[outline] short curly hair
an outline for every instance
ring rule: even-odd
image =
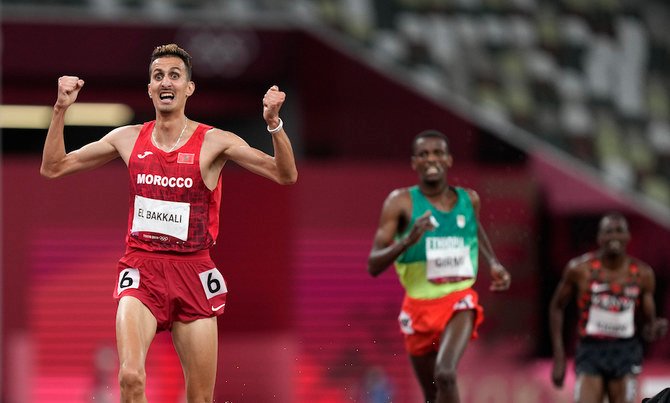
[[[416,151],[416,146],[419,140],[427,138],[433,138],[441,140],[445,142],[447,149],[447,153],[449,150],[449,141],[447,136],[443,133],[437,130],[429,129],[430,130],[425,130],[417,134],[414,138],[412,142],[412,152],[415,153]]]

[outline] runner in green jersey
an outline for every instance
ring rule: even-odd
[[[368,271],[373,276],[379,275],[394,263],[401,283],[405,289],[405,296],[399,317],[400,327],[405,339],[405,345],[418,380],[424,393],[426,402],[459,402],[456,374],[457,365],[470,339],[477,336],[477,327],[483,320],[483,310],[478,301],[478,295],[472,288],[478,272],[478,258],[480,250],[489,263],[492,278],[491,291],[501,291],[509,288],[511,277],[505,268],[498,262],[484,230],[478,223],[480,200],[475,190],[450,186],[447,180],[447,173],[453,162],[445,135],[432,129],[418,134],[413,143],[412,167],[419,175],[419,183],[414,187],[396,189],[389,194],[384,203],[368,261]]]

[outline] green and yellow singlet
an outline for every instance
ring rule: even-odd
[[[402,239],[407,235],[417,219],[429,209],[440,226],[431,231],[427,231],[418,242],[407,249],[395,262],[396,271],[400,281],[409,297],[419,299],[433,299],[442,297],[450,293],[471,287],[475,281],[478,269],[478,248],[477,223],[474,210],[469,195],[463,188],[453,187],[459,198],[450,212],[443,212],[434,207],[420,191],[418,186],[409,188],[412,203],[412,214],[409,224],[404,232],[397,235],[395,239]]]

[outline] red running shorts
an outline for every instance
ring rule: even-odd
[[[135,297],[147,306],[158,322],[158,331],[169,330],[174,321],[186,322],[221,315],[225,307],[227,292],[225,280],[211,259],[208,250],[185,254],[150,252],[130,248],[118,263],[117,283],[113,295],[116,301],[125,296]]]
[[[405,296],[400,314],[398,318],[400,329],[404,336],[406,350],[410,355],[419,356],[438,351],[441,337],[447,324],[456,312],[466,310],[475,310],[475,321],[472,332],[472,340],[478,337],[477,330],[484,319],[484,311],[478,300],[478,294],[473,289],[469,288],[464,290],[454,292],[438,299],[416,299]]]

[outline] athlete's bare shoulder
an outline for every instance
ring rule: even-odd
[[[102,138],[101,141],[105,141],[113,145],[123,160],[127,163],[136,141],[142,128],[143,124],[137,124],[133,125],[128,125],[115,128]]]
[[[474,189],[466,187],[459,187],[462,189],[472,197],[480,198],[477,192]],[[455,185],[454,187],[456,187]]]
[[[110,131],[105,137],[112,139],[114,141],[122,140],[128,138],[128,137],[136,139],[140,132],[143,126],[142,124],[136,124],[132,125],[127,125],[118,127]]]
[[[630,255],[628,255],[629,259],[630,259],[631,263],[635,264],[640,270],[651,270],[653,271],[652,267],[648,264],[640,259]]]
[[[578,256],[571,259],[566,266],[567,269],[572,269],[576,270],[580,268],[588,268],[591,262],[597,258],[592,252],[588,252]]]
[[[638,268],[640,277],[645,281],[655,281],[655,274],[653,269],[650,265],[643,261],[635,257],[629,255],[629,258],[632,264],[633,264]]]
[[[478,193],[473,189],[469,188],[462,188],[468,195],[472,204],[475,208],[475,209],[479,209],[480,203],[480,197]]]
[[[391,191],[386,198],[385,204],[404,204],[411,203],[410,188],[408,187],[404,187],[402,188],[398,188]]]
[[[215,141],[221,143],[237,141],[237,139],[241,139],[239,136],[232,132],[218,128],[212,126],[205,134],[205,141]]]
[[[590,275],[589,262],[590,258],[588,253],[571,259],[566,265],[562,274],[562,284],[584,290],[588,283],[588,279]]]
[[[401,217],[408,219],[411,217],[412,207],[412,202],[409,188],[407,187],[395,189],[389,193],[384,202],[383,207],[383,214],[396,218]]]
[[[205,147],[203,147],[203,151],[218,155],[224,153],[232,147],[239,146],[249,146],[248,143],[239,136],[232,132],[213,127],[206,132],[204,138]]]
[[[566,266],[562,277],[567,281],[584,286],[590,274],[590,269],[591,263],[596,257],[593,253],[589,252],[571,259]]]

